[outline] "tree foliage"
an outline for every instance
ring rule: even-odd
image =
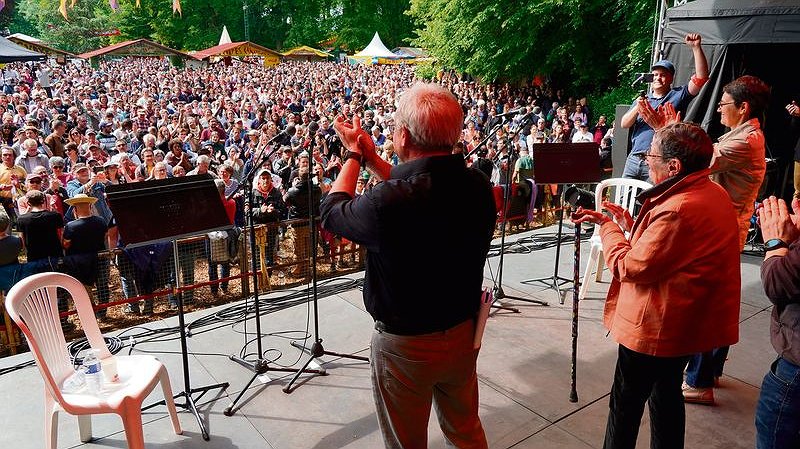
[[[33,24],[36,30],[36,36],[44,41],[56,44],[60,48],[75,53],[81,53],[105,45],[109,39],[100,35],[103,31],[109,30],[108,15],[110,11],[107,3],[99,3],[95,1],[78,1],[73,8],[68,8],[68,21],[58,12],[59,0],[20,0],[17,5],[19,13],[23,15],[26,20]]]
[[[617,85],[621,76],[632,72],[646,60],[652,38],[652,27],[655,10],[653,2],[641,0],[592,1],[582,0],[525,0],[521,2],[489,0],[412,0],[409,13],[415,20],[417,37],[413,41],[419,46],[426,48],[445,66],[454,68],[485,80],[517,81],[530,79],[538,74],[565,81],[578,89],[595,90],[600,86]]]
[[[20,4],[21,16],[33,23],[37,36],[60,47],[73,51],[85,51],[109,40],[87,34],[99,29],[120,29],[120,35],[110,40],[115,41],[142,38],[147,38],[175,48],[186,50],[198,50],[217,44],[223,27],[226,26],[233,41],[245,41],[245,21],[247,21],[249,40],[273,49],[281,50],[300,45],[316,46],[319,42],[333,40],[338,47],[356,51],[368,43],[377,30],[388,47],[406,45],[413,36],[413,19],[404,12],[411,6],[408,0],[182,0],[182,15],[172,14],[172,0],[140,0],[140,6],[136,6],[136,0],[118,0],[120,8],[114,13],[105,0],[77,0],[75,8],[68,8],[69,20],[65,20],[58,11],[59,0],[17,0]]]
[[[140,0],[141,7],[135,6],[135,0],[119,0],[120,9],[113,13],[105,0],[78,0],[67,21],[57,12],[59,0],[8,0],[11,15],[6,23],[32,24],[38,37],[70,51],[81,52],[115,41],[145,37],[181,50],[198,50],[217,44],[223,25],[227,27],[233,41],[245,40],[245,19],[250,41],[278,50],[330,41],[337,47],[352,51],[363,49],[377,30],[388,48],[409,44],[427,48],[441,66],[467,73],[486,81],[523,82],[541,74],[573,92],[594,92],[597,98],[625,96],[627,92],[609,94],[609,86],[626,86],[634,72],[647,70],[656,5],[650,0],[524,0],[517,2],[488,0],[182,0],[183,15],[172,14],[172,0]],[[110,39],[94,35],[98,30],[119,29],[120,35]]]

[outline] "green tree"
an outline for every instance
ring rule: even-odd
[[[105,45],[109,39],[99,34],[109,29],[109,23],[108,16],[111,12],[108,4],[90,0],[77,1],[74,8],[68,8],[68,21],[58,12],[59,0],[20,0],[17,6],[19,11],[25,19],[34,25],[37,37],[58,47],[74,53],[81,53]]]
[[[410,2],[406,0],[340,0],[334,3],[334,9],[342,12],[334,21],[333,31],[339,46],[352,51],[358,51],[369,43],[376,31],[378,32],[385,45],[390,48],[409,44],[414,32],[414,20],[404,12],[410,7]]]
[[[582,92],[600,90],[601,86],[618,85],[620,77],[642,68],[642,63],[647,60],[655,11],[652,2],[641,0],[628,1],[568,0],[529,0],[518,3],[494,0],[412,0],[409,13],[417,25],[415,44],[427,49],[444,65],[489,81],[525,81],[536,75],[544,75]]]

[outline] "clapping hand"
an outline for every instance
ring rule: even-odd
[[[797,105],[795,101],[793,101],[785,107],[787,111],[791,116],[800,117],[800,106]]]
[[[647,99],[641,97],[638,101],[638,112],[643,121],[655,130],[657,130],[671,124],[680,122],[681,120],[680,112],[676,111],[672,103],[667,102],[659,106],[657,110],[652,108]]]
[[[361,128],[361,118],[357,115],[353,116],[352,122],[348,123],[343,115],[339,114],[334,123],[334,129],[346,149],[357,153],[361,153],[364,157],[365,161],[371,161],[378,157],[376,152],[374,143],[368,134]]]
[[[607,216],[601,212],[595,210],[589,209],[585,209],[582,207],[578,207],[578,209],[572,214],[571,219],[575,224],[585,223],[587,222],[601,225],[612,220]]]
[[[790,215],[786,202],[782,199],[778,199],[774,196],[770,196],[763,201],[757,211],[758,217],[763,239],[765,242],[771,239],[780,239],[787,243],[791,243],[800,237],[800,218],[797,214],[800,209],[800,201],[795,198],[792,202],[792,208],[796,213]]]
[[[633,219],[628,210],[617,204],[612,202],[604,201],[602,204],[603,208],[611,213],[612,216],[617,223],[624,232],[628,232],[632,229],[633,223]]]

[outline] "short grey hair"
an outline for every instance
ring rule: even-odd
[[[413,143],[426,150],[436,150],[451,149],[459,139],[461,135],[463,119],[463,112],[456,98],[450,91],[436,84],[419,82],[414,85],[401,96],[394,118],[397,129],[404,128],[409,132]]]

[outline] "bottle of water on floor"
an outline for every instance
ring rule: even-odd
[[[96,349],[90,349],[84,358],[82,364],[84,370],[86,387],[90,394],[97,394],[102,390],[103,384],[103,379],[102,366],[99,357],[100,351]]]

